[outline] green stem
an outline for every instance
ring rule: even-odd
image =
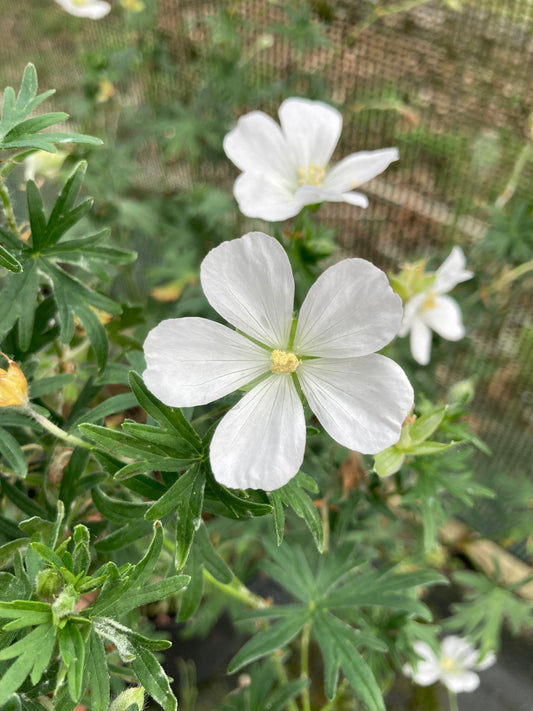
[[[451,711],[458,711],[457,694],[448,689],[448,693],[449,709]]]
[[[14,235],[21,239],[20,233],[18,229],[9,194],[3,178],[0,175],[0,197],[3,207],[3,211],[9,228]]]
[[[204,579],[212,585],[229,596],[242,602],[246,605],[254,609],[263,609],[269,607],[269,602],[262,597],[252,593],[235,575],[230,583],[226,584],[219,581],[204,568],[203,573]]]
[[[79,446],[92,451],[93,450],[93,446],[87,442],[73,435],[67,433],[38,412],[34,411],[29,405],[23,410],[41,425],[41,427],[57,438],[75,447]]]
[[[309,683],[309,648],[311,624],[310,621],[304,625],[302,632],[300,653],[301,657],[301,666],[300,677],[307,680]],[[303,689],[301,696],[302,698],[302,711],[311,711],[310,694],[309,685]]]
[[[500,211],[514,194],[518,185],[519,180],[525,166],[530,159],[533,158],[533,142],[529,139],[522,149],[515,162],[511,176],[504,190],[495,201],[495,207]]]

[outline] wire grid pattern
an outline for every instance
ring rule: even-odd
[[[399,146],[402,160],[365,187],[371,205],[365,212],[343,204],[324,205],[319,216],[325,223],[336,226],[344,253],[370,259],[383,268],[397,267],[405,260],[444,254],[446,248],[459,243],[467,254],[482,239],[486,229],[487,196],[492,203],[504,188],[528,130],[528,117],[533,110],[533,2],[529,0],[465,0],[462,12],[455,12],[437,1],[378,20],[354,39],[353,34],[373,3],[354,0],[310,4],[315,21],[323,23],[329,44],[297,50],[276,28],[287,21],[282,2],[251,0],[231,4],[242,20],[242,52],[255,53],[259,37],[272,33],[273,42],[257,54],[253,66],[258,75],[284,78],[300,71],[321,78],[331,95],[323,97],[341,108],[345,120],[338,158],[352,150]],[[475,467],[489,485],[501,476],[527,471],[533,458],[533,345],[521,353],[520,368],[517,363],[518,339],[523,322],[531,321],[531,293],[520,287],[507,295],[506,309],[495,318],[493,311],[477,311],[476,322],[467,324],[469,339],[457,344],[438,344],[440,362],[435,374],[442,391],[458,380],[471,376],[474,363],[477,383],[472,415],[480,435],[488,441],[494,457],[478,456]],[[51,6],[48,27],[32,23],[32,13],[43,0],[4,0],[0,15],[6,41],[0,52],[1,85],[18,83],[22,67],[8,63],[11,44],[25,42],[28,60],[36,63],[42,89],[54,86],[60,94],[75,90],[83,78],[76,57],[102,44],[120,48],[128,45],[122,22],[112,13],[106,20],[81,22],[75,37],[62,27],[61,11]],[[184,66],[193,51],[201,55],[203,43],[209,41],[206,26],[197,19],[216,15],[226,3],[195,0],[158,0],[158,27],[167,39],[176,67]],[[185,163],[169,175],[155,153],[147,151],[139,181],[157,191],[164,184],[177,189],[189,187],[193,180]],[[149,85],[130,85],[128,100],[141,103],[151,91],[161,100],[185,96],[195,82],[190,73],[187,86],[150,78]],[[497,502],[483,503],[464,515],[484,534],[498,533],[501,505]],[[231,166],[212,166],[204,162],[194,177],[229,187],[236,173]],[[528,166],[518,188],[518,196],[529,197],[533,184],[533,170]],[[244,110],[261,108],[275,115],[277,106],[246,106]],[[302,79],[301,94],[306,93],[306,81]]]

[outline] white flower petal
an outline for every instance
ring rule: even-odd
[[[460,308],[455,300],[448,296],[437,296],[434,301],[435,304],[433,308],[427,308],[423,310],[422,317],[425,323],[443,338],[452,341],[456,341],[462,339],[465,334]]]
[[[301,205],[310,205],[325,202],[344,202],[364,208],[368,207],[368,199],[361,193],[356,192],[338,193],[324,190],[322,188],[309,185],[304,185],[297,189],[294,195],[295,200],[299,201]]]
[[[419,312],[426,297],[426,292],[417,294],[411,298],[405,303],[404,307],[402,323],[398,333],[398,336],[402,337],[407,335],[410,330],[414,319],[419,318]]]
[[[144,382],[150,391],[168,406],[187,407],[209,403],[241,387],[270,369],[270,353],[234,331],[218,323],[204,319],[194,317],[164,320],[147,335],[144,345],[147,368],[143,375]]]
[[[234,326],[248,335],[273,348],[286,348],[291,329],[294,293],[294,281],[289,261],[284,249],[274,238],[260,232],[246,234],[240,238],[222,243],[208,253],[201,264],[201,281],[203,290],[208,300],[215,310]]]
[[[270,174],[280,181],[288,188],[295,187],[296,166],[292,166],[288,161],[288,147],[280,127],[277,122],[262,111],[253,111],[240,118],[236,127],[225,136],[223,143],[224,150],[229,159],[242,171],[259,175]]]
[[[460,247],[455,246],[450,254],[440,267],[436,270],[436,275],[432,290],[438,293],[446,293],[459,283],[468,280],[474,276],[473,272],[465,269],[466,263],[466,259],[464,254]]]
[[[233,191],[241,213],[248,217],[257,218],[272,222],[283,221],[297,215],[305,204],[309,204],[296,195],[293,191],[289,190],[280,182],[276,182],[277,178],[273,174],[267,175],[252,173],[242,173],[235,181]]]
[[[440,665],[434,651],[427,643],[419,640],[414,642],[413,647],[416,653],[420,656],[422,660],[430,663],[437,666]]]
[[[434,663],[424,661],[420,661],[415,669],[411,671],[413,680],[420,686],[429,686],[439,680],[440,676],[439,666]]]
[[[281,105],[279,111],[281,126],[291,152],[290,156],[296,168],[306,169],[310,165],[325,168],[329,161],[337,143],[342,129],[342,116],[336,109],[322,102],[296,98],[291,98],[284,101]]]
[[[431,342],[432,336],[430,328],[426,325],[422,319],[417,316],[411,321],[410,338],[410,347],[412,355],[415,361],[422,365],[426,365],[430,362],[431,346]]]
[[[239,403],[225,415],[216,429],[210,447],[210,459],[215,479],[228,487],[273,490],[285,485],[298,471],[302,463],[305,449],[306,428],[303,408],[291,377],[283,374],[273,374],[246,394]]]
[[[471,692],[478,688],[480,681],[478,675],[468,669],[460,672],[443,672],[441,675],[441,681],[449,690],[455,693]]]
[[[109,13],[111,9],[111,5],[103,0],[88,0],[83,4],[79,5],[69,0],[55,0],[60,5],[71,15],[79,17],[86,17],[92,19],[101,19]]]
[[[400,436],[402,423],[413,404],[414,398],[413,390],[404,372],[395,362],[381,355],[373,354],[358,358],[320,358],[303,361],[296,372],[304,393],[312,410],[331,437],[348,448],[367,454],[374,454],[396,443]]]
[[[354,153],[348,156],[331,168],[321,186],[326,190],[339,193],[345,193],[363,184],[384,171],[391,163],[399,158],[398,150],[393,148]]]
[[[441,646],[442,652],[442,656],[452,659],[457,660],[461,666],[467,666],[476,662],[479,655],[479,653],[472,644],[470,644],[467,640],[456,635],[449,635],[443,639]]]
[[[475,664],[473,668],[479,671],[482,671],[492,666],[496,661],[496,655],[492,652],[488,652],[483,659]]]
[[[308,293],[300,310],[294,344],[294,352],[308,356],[349,357],[366,355],[382,348],[394,337],[400,327],[402,316],[402,305],[400,297],[393,291],[384,272],[365,260],[356,258],[344,260],[327,269],[317,280]]]

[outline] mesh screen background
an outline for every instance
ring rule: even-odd
[[[533,110],[533,3],[528,0],[465,0],[463,12],[455,12],[438,1],[377,21],[351,43],[350,35],[373,3],[354,0],[309,3],[317,22],[323,22],[331,47],[312,47],[299,54],[276,32],[272,46],[258,53],[254,66],[260,76],[284,77],[302,66],[325,81],[331,100],[342,110],[345,122],[337,157],[353,150],[399,145],[401,161],[365,187],[371,203],[366,212],[341,204],[329,204],[320,210],[320,220],[337,227],[344,253],[370,259],[383,268],[398,267],[404,260],[444,254],[454,243],[462,246],[466,254],[484,237],[488,206],[504,188],[528,131],[528,118]],[[436,378],[443,394],[452,383],[474,374],[478,377],[471,421],[493,451],[491,459],[478,454],[475,465],[483,482],[498,489],[498,480],[529,471],[533,457],[533,338],[524,344],[518,337],[524,323],[532,323],[531,276],[509,290],[502,308],[471,311],[464,305],[469,338],[457,344],[438,344]],[[41,90],[56,88],[55,106],[63,108],[62,95],[76,93],[82,80],[78,56],[101,44],[118,48],[128,46],[121,17],[115,12],[102,21],[72,21],[50,0],[1,0],[0,13],[3,40],[0,49],[0,84],[18,86],[25,62],[32,61],[37,67]],[[224,2],[161,0],[157,6],[158,23],[178,68],[188,61],[192,47],[200,54],[207,36],[195,19],[216,14]],[[255,1],[231,3],[243,20],[242,51],[253,52],[259,37],[287,19],[282,3]],[[157,191],[164,184],[178,189],[193,180],[185,163],[169,175],[153,152],[142,161],[139,181]],[[161,102],[195,89],[189,72],[187,85],[149,78],[143,85],[137,78],[128,89],[128,101],[141,103],[153,91]],[[464,517],[484,535],[498,533],[505,501],[497,498],[464,512]],[[203,164],[193,177],[231,188],[235,170]],[[530,162],[520,182],[516,197],[530,197],[533,185],[533,166]],[[261,108],[275,115],[277,105],[245,108]],[[515,552],[526,557],[525,547],[515,545]]]

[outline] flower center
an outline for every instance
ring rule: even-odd
[[[275,373],[280,373],[289,374],[296,371],[301,362],[295,354],[291,352],[287,352],[279,350],[274,350],[271,354],[271,363],[270,370]]]
[[[452,671],[457,669],[457,663],[455,659],[447,656],[443,656],[440,661],[441,668],[445,671]]]
[[[311,163],[305,168],[298,168],[297,172],[298,176],[298,184],[301,186],[308,185],[312,185],[316,187],[321,187],[326,174],[325,168],[317,166]]]
[[[88,4],[88,0],[72,0],[72,4],[75,6],[80,7],[84,6]]]
[[[422,305],[422,311],[431,310],[436,307],[436,295],[433,291],[428,291],[425,297],[424,301]]]

